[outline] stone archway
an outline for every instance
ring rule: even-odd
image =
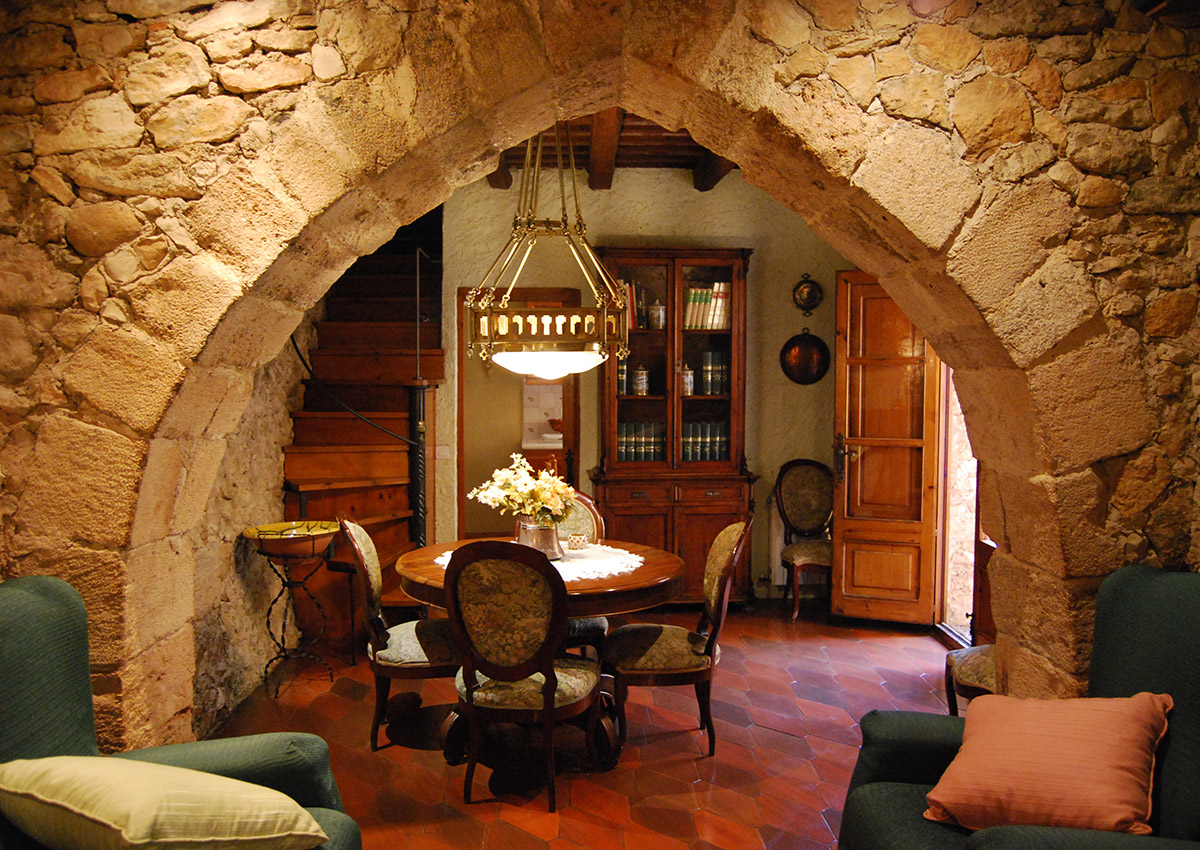
[[[1194,182],[1171,182],[1170,162],[1188,154],[1153,146],[1149,127],[1194,126],[1196,57],[1186,50],[1147,57],[1151,86],[1127,84],[1130,63],[1094,57],[1098,44],[1176,37],[1128,9],[1112,15],[1102,4],[975,9],[972,2],[838,3],[821,0],[644,7],[636,2],[532,15],[518,4],[440,12],[379,10],[351,0],[322,3],[316,13],[266,1],[211,6],[208,0],[107,0],[108,12],[12,13],[8,29],[40,52],[13,47],[10,71],[33,95],[12,155],[34,186],[13,205],[11,248],[28,267],[9,276],[26,287],[9,301],[30,354],[4,373],[13,425],[7,431],[6,572],[54,572],[82,584],[89,601],[110,741],[130,744],[186,734],[168,722],[190,706],[190,617],[185,594],[190,566],[181,538],[196,522],[249,393],[253,370],[276,354],[308,309],[353,260],[381,245],[397,228],[491,168],[499,151],[554,121],[616,104],[670,127],[686,126],[702,144],[739,164],[745,177],[803,215],[815,233],[881,280],[956,371],[974,451],[984,464],[983,523],[1002,549],[993,563],[1002,664],[1013,692],[1070,693],[1086,667],[1089,599],[1098,578],[1126,559],[1181,560],[1193,542],[1196,438],[1185,426],[1195,410],[1195,253],[1187,255],[1188,229],[1200,207]],[[1150,112],[1148,126],[1097,142],[1094,120],[1075,122],[1060,107],[1063,79],[1079,71],[1083,90],[1126,84],[1125,100]],[[58,222],[39,243],[36,221]]]

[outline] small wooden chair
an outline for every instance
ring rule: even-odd
[[[775,484],[773,497],[784,527],[784,548],[781,553],[782,565],[786,571],[784,600],[790,590],[792,601],[791,619],[796,620],[799,610],[799,576],[804,573],[819,573],[831,581],[832,563],[832,544],[830,538],[830,528],[833,512],[833,474],[827,466],[815,460],[796,459],[787,462],[780,468]]]
[[[710,705],[712,676],[720,657],[718,638],[725,618],[734,568],[745,546],[751,521],[747,519],[728,526],[717,535],[709,549],[704,576],[704,604],[696,631],[668,624],[639,623],[623,625],[613,630],[605,640],[602,655],[603,671],[613,677],[620,738],[622,745],[627,737],[626,703],[629,686],[679,685],[694,684],[699,710],[701,726],[709,737],[709,756],[715,755],[715,730]]]
[[[362,607],[362,617],[368,637],[367,656],[375,679],[376,701],[370,740],[372,750],[379,750],[378,732],[385,716],[392,679],[422,679],[452,677],[458,672],[460,661],[449,621],[445,619],[420,619],[388,627],[381,616],[382,579],[376,547],[364,528],[348,520],[340,519],[339,524],[353,554],[356,569],[366,598]]]
[[[550,812],[556,810],[554,750],[554,729],[558,722],[588,714],[586,731],[589,754],[596,762],[595,736],[600,704],[600,670],[598,662],[579,656],[561,656],[566,627],[567,590],[563,578],[542,552],[516,543],[483,540],[460,547],[453,554],[445,574],[446,607],[464,665],[456,680],[460,712],[468,719],[469,739],[463,801],[471,802],[471,788],[488,720],[539,725],[542,730]]]

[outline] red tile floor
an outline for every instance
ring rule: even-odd
[[[452,680],[393,683],[386,747],[373,753],[368,742],[374,699],[373,677],[361,657],[356,667],[331,653],[334,681],[321,665],[286,669],[277,700],[260,688],[240,706],[220,732],[227,735],[286,729],[316,732],[329,741],[334,770],[349,813],[361,824],[366,850],[583,850],[809,850],[834,846],[845,791],[859,745],[858,717],[873,708],[946,712],[942,680],[946,650],[932,637],[890,628],[785,620],[777,603],[760,603],[756,612],[733,611],[727,620],[712,695],[717,734],[716,757],[708,758],[691,687],[630,688],[628,741],[614,770],[595,771],[587,764],[583,733],[567,727],[556,736],[558,812],[548,813],[544,781],[518,791],[511,780],[525,771],[524,759],[511,755],[484,760],[476,772],[472,804],[462,802],[463,765],[450,766],[433,740],[437,724],[456,699]],[[638,619],[695,627],[695,612],[676,610],[633,615]]]

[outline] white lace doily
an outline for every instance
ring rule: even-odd
[[[644,562],[643,557],[618,548],[597,544],[591,544],[584,549],[578,550],[564,549],[564,557],[553,562],[565,580],[578,579],[597,579],[631,572]],[[442,567],[448,566],[452,553],[450,549],[433,560]]]

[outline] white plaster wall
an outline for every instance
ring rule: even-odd
[[[585,174],[580,177],[581,204],[592,245],[665,247],[672,246],[752,248],[748,271],[747,456],[749,468],[760,477],[754,493],[758,515],[752,553],[757,595],[766,595],[769,585],[757,578],[769,575],[767,498],[780,464],[799,456],[832,463],[834,389],[832,371],[816,384],[801,387],[786,378],[779,367],[779,351],[784,342],[806,326],[834,349],[834,272],[853,266],[810,232],[802,218],[759,189],[744,182],[739,171],[733,171],[708,193],[694,190],[689,170],[618,169],[611,191],[588,191]],[[477,285],[508,238],[519,184],[519,172],[511,190],[493,190],[482,180],[456,191],[446,203],[444,219],[443,344],[447,351],[447,380],[437,392],[437,443],[451,448],[452,459],[439,464],[437,503],[439,541],[453,538],[457,523],[455,452],[457,352],[455,298],[457,288]],[[588,488],[587,471],[598,463],[598,403],[597,372],[585,374],[581,382],[581,483]],[[581,277],[567,254],[554,251],[548,261],[535,250],[521,278],[521,285],[583,285]],[[791,289],[805,271],[824,288],[826,298],[809,318],[792,305]],[[538,216],[558,216],[557,190],[546,186]],[[505,448],[520,437],[498,436],[493,467],[507,462]],[[474,439],[486,439],[487,429],[472,431]]]

